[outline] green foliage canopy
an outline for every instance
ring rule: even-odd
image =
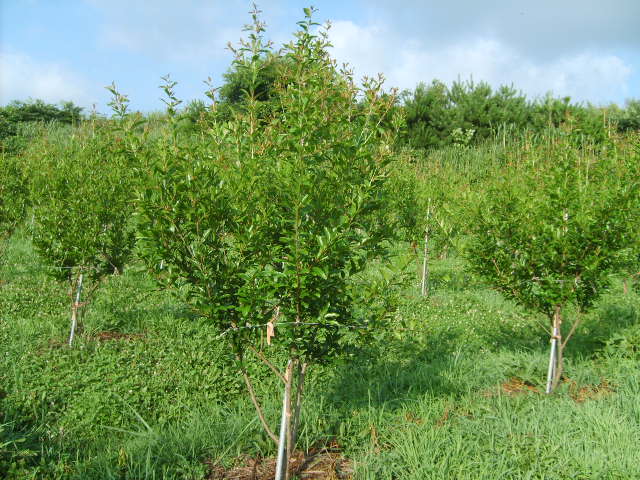
[[[71,268],[88,269],[89,276],[95,278],[122,270],[133,248],[135,239],[132,221],[132,190],[135,178],[123,135],[110,128],[95,129],[89,124],[64,141],[48,142],[46,137],[29,153],[33,174],[31,183],[34,215],[33,242],[39,254],[52,266],[65,269],[53,270],[59,278],[67,277]]]
[[[608,276],[619,264],[626,248],[633,244],[638,224],[638,198],[640,186],[638,159],[627,155],[618,155],[612,150],[596,157],[583,154],[565,143],[545,151],[528,164],[514,166],[491,188],[474,218],[474,239],[468,253],[468,258],[473,269],[485,277],[503,293],[526,307],[552,317],[555,308],[574,302],[582,310],[589,307],[608,283]]]
[[[310,360],[322,361],[348,330],[338,327],[356,324],[352,304],[357,293],[352,287],[356,275],[363,270],[371,256],[378,254],[388,232],[375,216],[383,208],[382,187],[386,180],[393,134],[380,127],[380,120],[392,107],[394,98],[382,95],[381,81],[369,80],[361,90],[347,73],[339,71],[327,52],[326,33],[312,34],[315,24],[308,18],[300,24],[295,40],[284,47],[283,58],[266,115],[255,83],[246,89],[245,108],[233,110],[230,121],[214,121],[204,141],[192,142],[174,135],[159,150],[152,182],[141,192],[138,205],[141,253],[167,282],[187,284],[194,306],[219,326],[239,354],[248,342],[259,339],[263,330],[239,327],[262,325],[275,317],[280,325],[274,341],[288,352]],[[234,68],[256,82],[268,51],[257,24],[245,45],[238,50]]]

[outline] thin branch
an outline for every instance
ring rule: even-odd
[[[552,330],[548,329],[541,321],[534,317],[534,321],[551,337],[553,336],[553,334]]]
[[[270,362],[263,353],[251,345],[249,345],[250,350],[252,350],[260,359],[264,363],[275,373],[282,382],[286,384],[285,378],[281,371]]]
[[[98,278],[93,284],[86,292],[85,295],[85,299],[86,297],[85,303],[89,303],[93,295],[98,288],[103,282],[105,278]]]
[[[266,421],[265,417],[252,385],[251,381],[247,373],[245,368],[241,366],[240,369],[246,384],[251,399],[254,405],[261,423],[266,432],[270,438],[274,441],[277,447],[279,442],[278,438],[273,432]],[[241,361],[239,355],[236,357],[239,363]]]
[[[429,231],[428,226],[425,230],[424,244],[423,263],[422,273],[421,290],[421,296],[428,296],[429,290],[429,269],[428,260],[429,252],[428,248],[429,236]]]
[[[576,330],[577,327],[580,323],[583,317],[579,311],[578,313],[578,317],[573,323],[570,330],[563,343],[562,344],[562,349],[564,349],[567,343]]]

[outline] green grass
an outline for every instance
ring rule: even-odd
[[[444,259],[432,264],[432,294],[427,300],[417,296],[417,285],[406,286],[401,307],[390,327],[358,352],[310,372],[300,443],[302,449],[334,440],[354,462],[357,479],[513,478],[640,479],[637,446],[640,442],[639,297],[634,291],[625,296],[618,280],[584,322],[567,350],[566,373],[568,379],[552,397],[541,394],[546,371],[548,340],[539,320],[508,302],[466,272],[460,259]],[[73,350],[65,346],[69,320],[68,288],[50,279],[21,231],[5,243],[6,255],[0,268],[0,477],[11,479],[205,479],[205,459],[231,465],[244,455],[273,455],[275,450],[261,430],[223,342],[207,324],[191,315],[180,298],[158,290],[145,273],[132,269],[107,281],[96,293],[83,318],[84,327]],[[268,419],[276,425],[280,407],[280,391],[270,372],[256,363],[252,367]],[[530,386],[522,392],[508,393],[502,385],[515,379]],[[117,338],[104,339],[106,331]]]

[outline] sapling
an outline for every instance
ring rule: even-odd
[[[618,267],[622,253],[631,243],[637,227],[639,181],[637,160],[629,156],[619,156],[612,152],[603,153],[596,159],[568,145],[560,144],[545,152],[549,157],[507,168],[502,178],[488,191],[473,220],[473,240],[467,254],[471,267],[486,278],[502,293],[529,309],[547,315],[551,329],[551,350],[546,390],[549,394],[558,384],[563,374],[563,350],[576,329],[580,314],[565,338],[562,329],[566,307],[572,304],[581,312],[586,311],[608,285],[610,273]]]
[[[89,280],[93,285],[85,290],[84,303],[105,276],[122,272],[133,248],[135,238],[132,223],[132,189],[135,179],[131,156],[124,153],[126,139],[117,127],[129,119],[117,118],[98,127],[88,124],[79,127],[65,140],[45,138],[30,155],[32,176],[31,185],[33,204],[32,238],[36,250],[49,267],[47,271],[59,280],[68,280],[71,285],[71,328],[69,344],[73,343],[79,316],[79,309],[82,305],[80,293]]]
[[[348,71],[338,69],[326,51],[329,46],[325,29],[316,34],[311,9],[307,9],[294,40],[276,54],[282,59],[267,108],[260,104],[251,81],[242,108],[233,111],[227,122],[212,121],[209,131],[197,138],[169,134],[166,146],[158,150],[152,184],[140,191],[137,213],[140,236],[140,252],[162,281],[187,285],[192,306],[215,324],[231,347],[263,426],[283,455],[290,455],[296,443],[305,374],[310,364],[328,361],[342,350],[345,337],[366,336],[369,324],[352,307],[362,293],[354,283],[371,259],[382,255],[389,229],[377,219],[384,205],[383,195],[395,132],[381,128],[380,121],[394,104],[393,96],[383,95],[381,79],[368,79],[359,89]],[[285,395],[280,435],[275,435],[263,413],[245,363],[248,352],[262,359],[284,384]],[[248,38],[235,51],[234,68],[250,79],[259,79],[259,72],[275,54],[263,37],[264,28],[255,11]],[[287,357],[287,365],[282,372],[275,359]]]

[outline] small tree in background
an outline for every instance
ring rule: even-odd
[[[111,127],[95,128],[89,123],[65,140],[49,141],[45,138],[34,146],[28,154],[33,175],[31,180],[34,222],[32,229],[33,243],[38,253],[51,267],[50,273],[60,280],[69,280],[72,285],[72,323],[69,344],[73,341],[83,280],[92,280],[95,288],[106,275],[121,272],[133,249],[135,237],[131,220],[134,173],[131,156],[126,154],[128,136],[119,128],[134,121],[126,115],[126,98],[119,97],[120,103],[115,107],[120,109],[120,119],[113,120]]]
[[[162,280],[187,284],[193,306],[217,326],[231,346],[265,430],[279,446],[281,459],[295,447],[306,364],[327,361],[341,350],[343,338],[367,334],[369,322],[355,312],[354,305],[363,295],[354,283],[371,259],[383,253],[383,242],[390,233],[376,215],[384,208],[383,190],[394,134],[379,127],[395,100],[382,94],[380,80],[368,80],[360,90],[347,71],[339,71],[327,52],[326,31],[315,35],[311,9],[305,9],[306,20],[301,21],[294,41],[284,47],[282,66],[265,116],[256,91],[262,60],[271,51],[262,38],[263,26],[255,13],[248,40],[237,49],[233,68],[250,80],[243,109],[234,110],[230,122],[215,122],[202,143],[173,135],[159,151],[153,176],[158,181],[142,190],[137,207],[141,252]],[[254,351],[284,383],[285,399],[279,439],[267,423],[243,361],[248,351]],[[288,357],[286,369],[277,368],[275,358]]]
[[[475,143],[489,138],[501,128],[510,127],[514,129],[521,129],[526,126],[530,117],[530,108],[525,96],[514,88],[509,86],[502,86],[494,91],[490,85],[485,82],[474,83],[473,80],[453,82],[449,92],[449,96],[456,114],[454,126],[466,133],[473,131],[473,139]],[[465,138],[465,144],[469,144],[472,138]]]
[[[521,171],[507,172],[486,196],[474,219],[474,239],[467,255],[473,270],[485,277],[502,293],[529,309],[545,314],[550,320],[552,345],[547,384],[547,394],[557,386],[563,371],[563,349],[578,325],[576,319],[567,335],[563,338],[563,312],[570,303],[576,305],[581,312],[587,310],[609,283],[608,275],[618,267],[624,250],[633,243],[633,236],[637,234],[638,198],[640,183],[638,159],[609,152],[597,158],[587,157],[564,144],[549,151],[549,159],[537,159],[538,164],[512,167]]]
[[[406,118],[406,128],[403,136],[406,144],[414,148],[427,148],[440,147],[447,144],[452,131],[455,127],[456,119],[456,113],[453,109],[453,104],[449,96],[449,88],[443,83],[435,79],[429,86],[419,82],[414,91],[406,91],[402,93],[403,106]]]

